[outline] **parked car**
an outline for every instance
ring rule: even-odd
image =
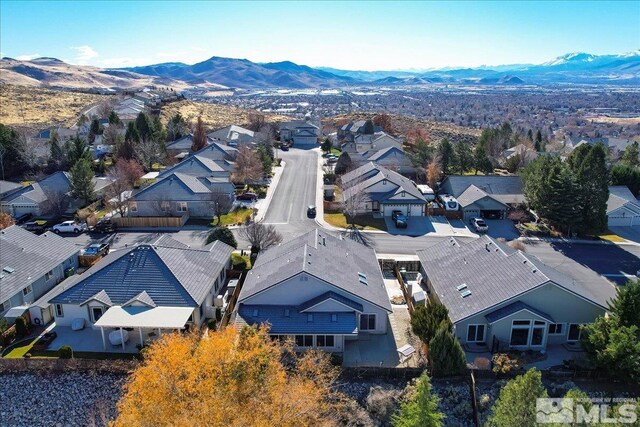
[[[33,218],[33,214],[29,213],[27,213],[22,215],[21,215],[16,218],[15,219],[15,223],[16,225],[20,225],[25,223]]]
[[[337,163],[338,161],[338,156],[332,155],[331,154],[327,156],[327,163],[330,164]]]
[[[65,233],[75,233],[77,234],[81,232],[87,231],[87,227],[86,223],[80,223],[70,220],[72,221],[65,221],[59,224],[53,225],[52,229],[56,234]]]
[[[316,216],[316,207],[313,205],[309,205],[307,209],[307,216],[311,218],[315,218]]]
[[[400,210],[393,210],[391,216],[392,220],[395,221],[398,215],[402,215],[404,213]]]
[[[280,148],[282,152],[283,151],[289,151],[289,146],[286,144],[282,144]]]
[[[83,250],[83,255],[92,256],[104,256],[108,254],[110,247],[109,243],[96,243],[90,245]]]
[[[45,232],[49,226],[49,221],[40,219],[35,219],[37,220],[27,222],[21,226],[23,227],[23,228],[36,234],[39,235]]]
[[[254,193],[250,192],[246,192],[242,194],[241,194],[236,197],[237,200],[246,201],[255,201],[258,199],[258,195]]]
[[[472,218],[471,220],[471,224],[475,231],[479,233],[484,233],[488,231],[488,226],[486,222],[483,219],[479,218]]]
[[[400,213],[396,215],[395,220],[395,224],[397,228],[407,228],[407,222],[408,222],[407,218],[404,214]]]
[[[97,222],[95,226],[93,227],[93,231],[100,233],[111,233],[116,231],[117,227],[115,223],[110,219],[101,219],[101,220]]]

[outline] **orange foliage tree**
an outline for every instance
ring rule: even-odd
[[[390,116],[386,113],[382,113],[377,115],[373,119],[373,123],[376,125],[382,127],[383,131],[389,134],[394,134],[395,130]]]
[[[408,131],[406,136],[408,144],[414,144],[418,141],[422,141],[428,143],[429,141],[429,135],[427,130],[421,127],[415,127]]]
[[[149,348],[141,365],[135,370],[124,388],[125,393],[117,405],[118,415],[113,426],[191,426],[264,427],[333,426],[338,425],[337,413],[343,400],[332,386],[339,372],[329,364],[329,356],[325,353],[313,351],[298,355],[291,351],[291,344],[270,340],[265,327],[261,329],[246,327],[240,330],[230,327],[221,331],[210,332],[203,337],[196,333],[188,335],[180,334],[165,335]]]
[[[441,167],[438,159],[433,159],[429,164],[427,168],[427,180],[430,187],[435,190],[437,186],[437,182],[440,180],[441,174]]]
[[[8,214],[4,212],[0,212],[0,230],[7,228],[10,226],[14,224],[13,218]]]

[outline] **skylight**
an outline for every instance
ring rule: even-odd
[[[359,282],[363,284],[368,285],[368,281],[367,277],[365,273],[359,272],[358,274],[359,278]]]
[[[15,272],[15,269],[9,266],[5,266],[2,270],[10,274]]]

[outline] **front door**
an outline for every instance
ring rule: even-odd
[[[91,315],[93,323],[97,322],[97,320],[99,320],[103,313],[103,308],[101,307],[91,307]]]
[[[517,349],[527,349],[531,348],[536,349],[543,348],[546,343],[547,323],[543,321],[519,320],[513,320],[510,339],[510,347]]]

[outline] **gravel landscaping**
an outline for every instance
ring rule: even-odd
[[[0,425],[13,427],[32,426],[102,426],[115,417],[115,405],[121,394],[121,387],[125,376],[120,374],[75,372],[39,375],[35,374],[0,374],[0,401],[3,402],[0,411]]]

